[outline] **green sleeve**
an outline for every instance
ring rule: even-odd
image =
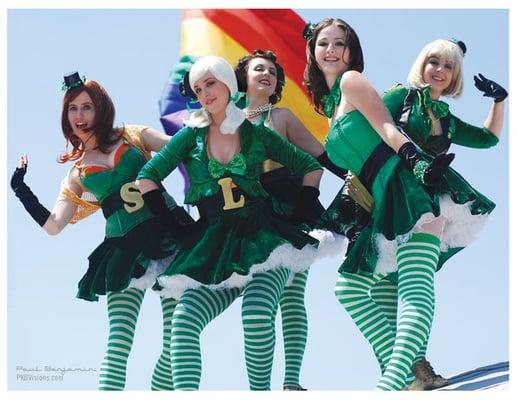
[[[499,141],[498,137],[485,128],[480,128],[466,123],[453,115],[451,115],[452,120],[450,124],[454,123],[454,129],[450,136],[453,143],[464,146],[474,148],[488,148],[496,145]]]
[[[402,106],[403,106],[404,100],[408,93],[408,88],[400,84],[397,84],[388,90],[384,92],[381,96],[389,112],[394,119],[399,111]]]
[[[194,135],[194,130],[190,128],[183,128],[173,136],[165,146],[150,160],[145,164],[139,173],[137,179],[149,179],[157,183],[159,183],[169,175],[182,161],[192,147]]]
[[[277,162],[281,163],[293,172],[304,175],[309,172],[316,170],[322,169],[322,168],[316,159],[307,153],[299,149],[294,145],[272,130],[263,126],[264,132],[263,137],[268,157]]]

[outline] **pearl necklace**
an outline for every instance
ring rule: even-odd
[[[264,112],[269,112],[272,108],[272,104],[270,103],[266,103],[254,109],[244,109],[246,116],[247,119],[254,118],[260,115]]]

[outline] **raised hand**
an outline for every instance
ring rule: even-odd
[[[22,155],[20,158],[19,162],[11,178],[11,180],[10,184],[13,191],[16,191],[24,181],[24,177],[26,173],[27,169],[28,162],[27,155]]]
[[[485,77],[480,73],[474,76],[474,84],[477,89],[484,93],[483,96],[493,98],[496,103],[503,101],[508,95],[508,92],[501,86],[495,82]]]

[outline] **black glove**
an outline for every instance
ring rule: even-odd
[[[175,233],[183,232],[188,234],[195,224],[194,222],[190,223],[185,223],[188,221],[180,221],[180,218],[177,218],[175,212],[169,209],[163,196],[161,190],[157,189],[148,192],[142,195],[145,204],[158,219],[164,225],[170,230]]]
[[[486,78],[479,72],[478,77],[474,75],[474,83],[477,89],[483,92],[483,96],[493,98],[495,103],[501,102],[508,96],[508,92],[501,86],[495,82]]]
[[[424,160],[417,150],[414,144],[410,142],[407,142],[400,147],[398,154],[406,163],[409,168],[420,182],[427,185],[432,185],[438,181],[446,172],[448,168],[456,155],[452,153],[439,155],[431,162]]]
[[[292,223],[299,224],[305,222],[312,226],[325,210],[318,198],[320,192],[316,187],[310,186],[302,186],[299,195],[297,203],[296,203],[291,217]]]
[[[27,165],[22,163],[22,167],[17,167],[12,176],[10,184],[12,189],[23,205],[24,207],[34,220],[41,226],[45,224],[50,215],[50,211],[43,206],[24,181],[24,177],[27,170]]]
[[[337,176],[341,179],[345,179],[345,176],[348,172],[348,170],[342,168],[337,166],[329,159],[326,151],[324,151],[321,155],[316,158],[319,163],[328,170]]]

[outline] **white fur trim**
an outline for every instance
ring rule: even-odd
[[[156,260],[151,260],[145,273],[142,277],[138,278],[132,278],[128,287],[129,288],[136,288],[141,290],[145,290],[152,287],[156,282],[158,275],[162,274],[169,265],[173,260],[177,254],[174,254],[165,258]]]
[[[318,252],[317,259],[328,257],[332,257],[336,256],[340,254],[344,254],[346,249],[346,237],[327,230],[314,229],[308,234],[319,241]]]
[[[441,214],[445,219],[445,224],[441,240],[440,252],[446,252],[448,249],[458,247],[465,247],[476,239],[476,235],[482,228],[489,216],[488,214],[480,215],[472,215],[470,209],[471,202],[463,204],[456,204],[449,195],[444,195],[440,197],[440,206]],[[375,239],[378,256],[375,272],[380,273],[388,273],[396,271],[396,252],[398,243],[405,243],[413,232],[423,232],[422,225],[431,221],[435,218],[432,213],[427,213],[422,215],[414,227],[408,232],[402,235],[397,236],[395,240],[389,241],[382,234],[378,234]]]
[[[235,288],[242,288],[253,278],[254,273],[264,272],[276,268],[287,268],[294,272],[302,272],[309,268],[317,256],[317,249],[309,244],[298,250],[289,243],[285,243],[274,249],[263,263],[253,265],[250,269],[248,275],[241,275],[234,273],[226,280],[218,284],[208,285],[203,284],[185,275],[164,276],[158,277],[158,282],[165,288],[158,293],[164,297],[172,297],[178,299],[186,289],[197,288],[202,286],[213,290]]]

